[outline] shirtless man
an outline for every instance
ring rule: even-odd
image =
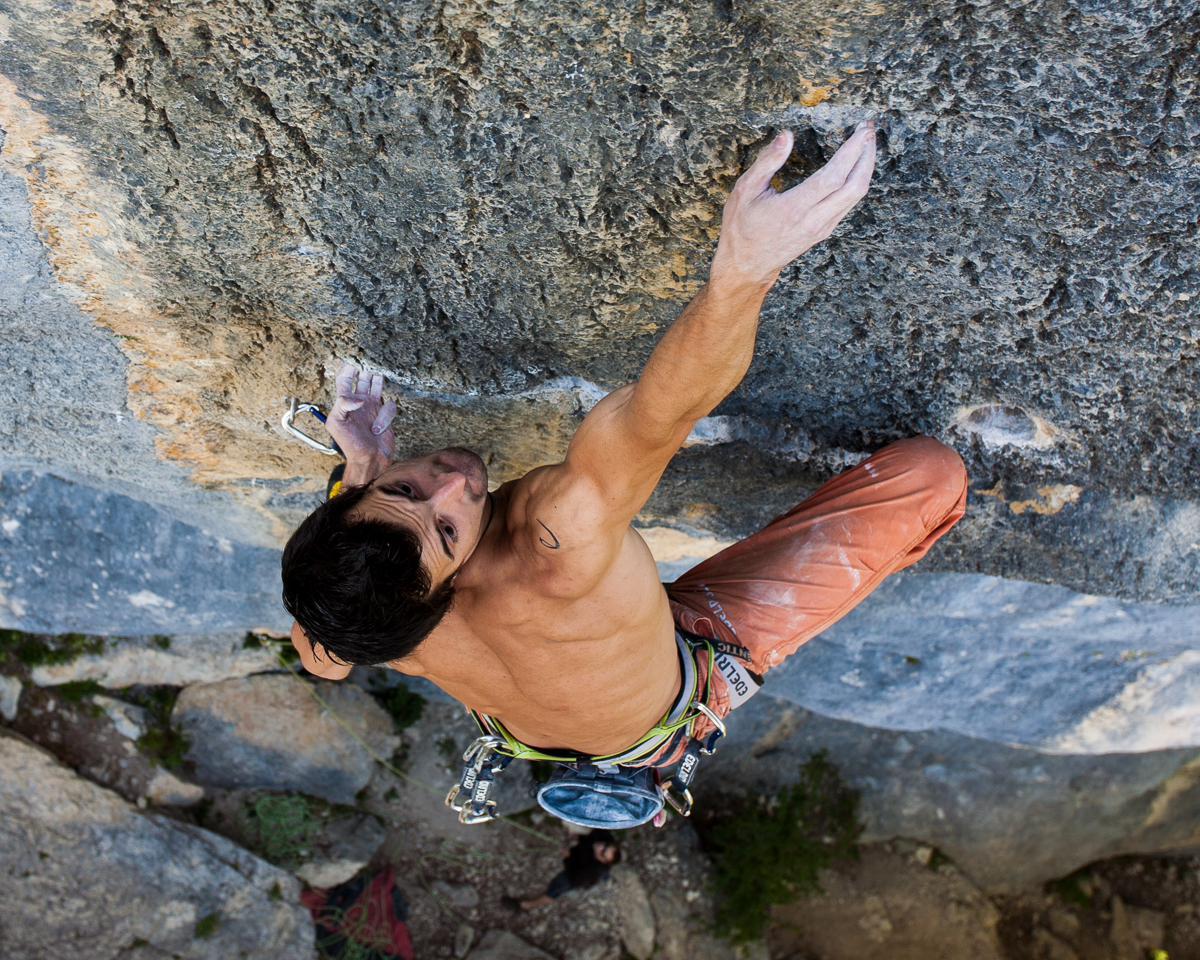
[[[342,489],[300,526],[284,553],[284,600],[297,621],[291,637],[307,671],[331,679],[344,678],[354,664],[386,663],[402,673],[426,677],[479,715],[485,730],[537,751],[623,759],[633,768],[678,762],[686,742],[703,741],[721,717],[756,690],[762,674],[861,601],[887,574],[913,563],[963,514],[967,479],[955,452],[926,436],[893,443],[828,483],[795,509],[663,588],[648,546],[630,525],[694,425],[734,389],[750,366],[762,300],[787,264],[824,239],[868,191],[876,157],[874,125],[861,125],[823,168],[785,194],[772,189],[771,180],[790,155],[794,138],[786,130],[763,150],[729,195],[708,281],[661,339],[637,381],[606,395],[583,420],[562,463],[540,467],[490,493],[481,458],[461,448],[446,448],[419,459],[392,463],[394,403],[381,403],[382,380],[343,367],[327,428],[348,457]],[[687,727],[631,760],[623,751],[683,716]],[[689,663],[684,637],[722,640],[719,649],[697,647]],[[708,708],[682,701],[694,666],[692,699]]]

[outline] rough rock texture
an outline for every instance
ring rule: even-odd
[[[65,664],[36,666],[31,672],[33,681],[41,686],[51,686],[74,681],[93,680],[108,688],[118,689],[136,684],[182,686],[243,677],[253,673],[282,669],[278,659],[270,650],[257,643],[247,644],[245,632],[160,636],[118,637],[107,640],[101,654],[85,654]]]
[[[499,481],[556,456],[595,399],[633,376],[657,337],[704,278],[725,194],[758,146],[784,123],[799,134],[784,185],[814,169],[857,118],[878,117],[881,161],[871,196],[829,242],[788,271],[766,304],[756,359],[747,379],[672,464],[638,524],[692,535],[696,545],[664,543],[663,563],[681,565],[789,507],[831,473],[892,438],[923,430],[951,442],[967,459],[973,491],[968,515],[920,568],[978,575],[970,581],[906,578],[796,659],[750,706],[716,762],[749,782],[779,784],[809,748],[826,742],[863,791],[872,830],[936,839],[983,882],[1034,882],[1110,851],[1166,848],[1194,840],[1197,654],[1187,610],[1151,611],[1093,598],[1195,603],[1200,582],[1197,408],[1192,398],[1199,308],[1198,11],[1193,0],[1092,0],[815,4],[801,0],[452,2],[0,0],[0,364],[0,626],[128,634],[282,628],[274,548],[313,503],[330,462],[278,432],[287,396],[329,402],[330,370],[346,356],[388,373],[401,399],[401,454],[453,441],[479,448]],[[1079,594],[995,582],[978,574],[1058,584]]]
[[[1137,605],[1051,587],[975,575],[905,573],[889,578],[857,608],[766,675],[765,692],[823,715],[889,730],[942,730],[1056,754],[1116,754],[1200,746],[1200,627],[1196,607]]]
[[[864,847],[856,861],[839,862],[819,875],[822,892],[772,910],[772,918],[780,924],[773,932],[772,954],[818,956],[826,960],[927,960],[932,957],[1002,960],[1004,955],[995,931],[999,915],[994,906],[951,865],[931,865],[929,848],[905,855],[878,844]]]
[[[799,3],[648,4],[626,0],[580,8],[552,1],[518,4],[50,3],[5,4],[4,168],[23,180],[56,277],[72,299],[122,339],[131,411],[158,429],[157,453],[286,526],[295,517],[270,487],[318,477],[326,464],[274,432],[284,396],[325,394],[327,362],[350,354],[392,372],[404,389],[404,449],[443,439],[478,443],[502,479],[562,449],[581,405],[547,384],[576,376],[607,389],[631,377],[657,335],[703,278],[724,195],[756,146],[785,122],[800,133],[788,183],[818,164],[850,122],[878,115],[882,148],[875,194],[830,243],[789,270],[766,309],[758,357],[715,443],[685,456],[686,488],[662,501],[714,504],[706,526],[743,533],[780,491],[890,438],[922,429],[954,440],[968,457],[981,506],[940,555],[941,564],[1139,597],[1187,598],[1196,592],[1195,426],[1190,384],[1197,304],[1196,48],[1197,12],[1187,3],[1054,2],[1041,5],[884,2],[863,8]]]
[[[632,867],[621,864],[612,869],[612,878],[616,885],[617,904],[620,921],[620,934],[622,943],[626,951],[637,960],[648,960],[655,948],[655,918],[647,891],[638,874]]]
[[[222,960],[243,955],[302,960],[314,957],[312,921],[299,903],[296,880],[213,833],[158,816],[144,815],[116,795],[75,775],[38,747],[0,731],[0,758],[6,774],[0,781],[0,813],[6,826],[0,837],[0,925],[4,932],[0,953],[8,960],[72,957],[81,960],[107,960],[140,954],[125,952],[141,942],[146,956]],[[198,936],[196,923],[215,914],[218,920],[206,936]]]
[[[922,838],[945,852],[976,883],[988,890],[1032,887],[1068,873],[1096,859],[1128,852],[1170,851],[1200,846],[1200,756],[1195,748],[1138,753],[1079,756],[1049,755],[938,730],[915,732],[887,731],[823,717],[761,693],[731,716],[730,735],[701,766],[693,792],[705,803],[724,790],[749,788],[770,791],[796,779],[798,765],[813,751],[825,748],[848,782],[860,792],[866,841],[905,837]]]
[[[366,865],[385,839],[385,831],[376,818],[363,814],[332,821],[314,837],[311,857],[295,873],[313,888],[329,889],[347,881]]]
[[[490,930],[485,933],[478,943],[467,956],[465,960],[550,960],[550,955],[509,932],[500,930]]]
[[[289,674],[260,676],[186,687],[180,694],[171,717],[192,741],[186,759],[195,764],[194,778],[202,785],[225,788],[270,788],[302,792],[347,804],[369,782],[375,761],[361,743],[388,760],[400,742],[392,733],[392,719],[365,693],[354,685],[320,682],[312,684],[330,711],[312,697],[305,684]]]

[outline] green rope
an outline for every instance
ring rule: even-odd
[[[288,796],[268,795],[257,800],[252,806],[253,818],[252,832],[256,834],[259,845],[265,858],[272,863],[294,866],[311,847],[312,836],[317,827],[307,799],[302,796]]]

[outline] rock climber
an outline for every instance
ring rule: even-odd
[[[490,777],[511,757],[552,760],[560,765],[538,799],[547,810],[586,826],[617,828],[664,817],[659,772],[678,766],[663,788],[675,809],[690,808],[689,784],[700,754],[711,750],[729,712],[757,692],[764,674],[855,606],[889,574],[915,563],[964,513],[967,484],[958,454],[932,438],[920,436],[893,442],[835,478],[761,530],[697,565],[673,583],[660,584],[653,556],[631,523],[692,428],[738,385],[751,362],[762,301],[786,265],[828,236],[867,192],[876,160],[874,124],[864,121],[821,169],[785,193],[770,184],[793,150],[793,135],[782,131],[738,180],[725,204],[721,231],[707,282],[662,337],[636,381],[606,395],[583,419],[561,463],[541,466],[489,493],[486,466],[477,454],[453,446],[416,459],[392,463],[394,402],[382,403],[382,378],[343,366],[327,428],[347,456],[342,491],[317,508],[294,533],[283,554],[284,602],[296,620],[291,637],[306,670],[321,677],[343,678],[354,664],[386,664],[405,674],[427,678],[471,709],[484,734],[469,754],[456,806],[469,823],[487,817]]]
[[[572,889],[588,889],[607,877],[612,867],[621,861],[621,851],[617,839],[610,831],[595,829],[580,837],[570,850],[562,849],[563,868],[549,883],[544,893],[536,897],[522,900],[508,896],[501,897],[501,905],[512,911],[528,911],[547,905]]]

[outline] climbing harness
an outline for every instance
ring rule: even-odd
[[[618,829],[633,827],[657,818],[667,803],[682,816],[690,816],[694,803],[690,788],[702,757],[713,754],[717,741],[726,734],[725,724],[707,704],[710,679],[722,660],[731,656],[750,662],[748,649],[676,629],[676,640],[683,670],[682,692],[667,715],[631,747],[616,754],[593,756],[567,751],[549,754],[518,741],[497,719],[469,710],[483,734],[466,749],[460,782],[448,794],[445,801],[464,825],[485,822],[497,816],[496,802],[490,798],[496,773],[505,769],[513,759],[550,761],[557,765],[550,779],[538,788],[536,797],[540,807],[564,820],[584,827]],[[685,737],[687,746],[672,776],[662,783],[653,758],[670,755]],[[703,648],[708,653],[708,669],[703,689],[697,692],[698,678],[693,653]],[[701,720],[708,719],[715,728],[701,740],[694,734]],[[746,671],[759,685],[762,680]]]

